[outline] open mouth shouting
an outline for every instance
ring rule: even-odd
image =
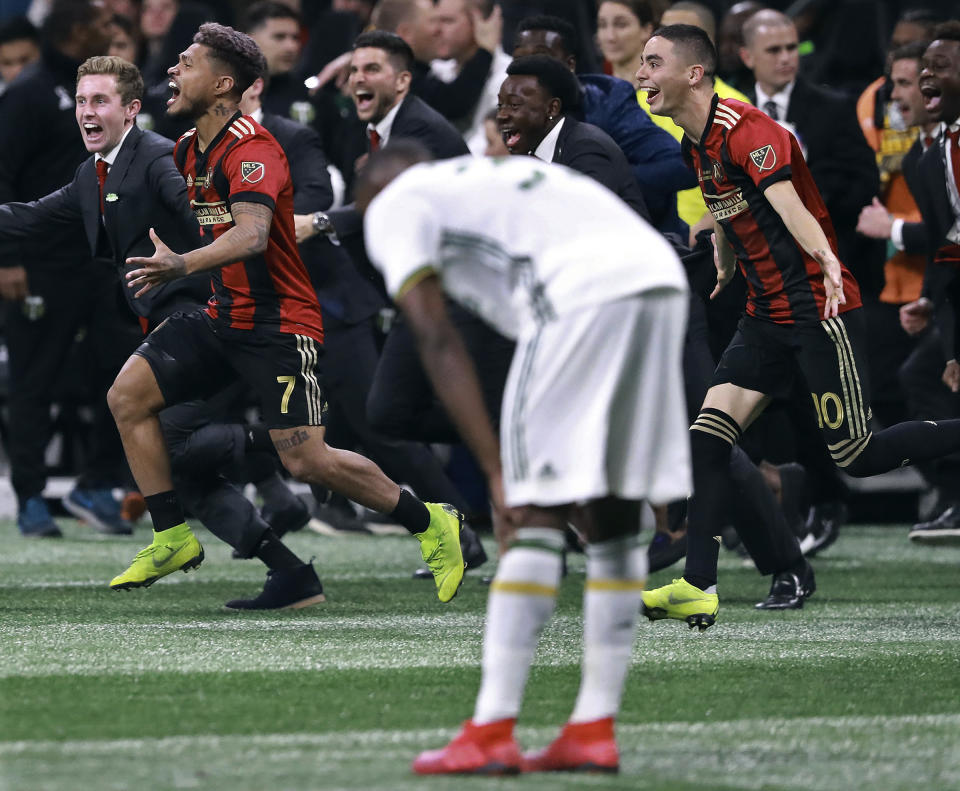
[[[94,150],[98,146],[105,141],[105,135],[103,127],[96,120],[82,122],[82,128],[85,142],[90,150]]]
[[[172,106],[180,96],[180,86],[172,79],[168,82],[168,86],[171,91],[171,97],[167,101],[167,107]]]
[[[660,95],[660,89],[654,86],[648,86],[640,85],[640,91],[646,91],[648,105],[653,106],[655,101]]]
[[[512,127],[506,126],[501,126],[499,131],[505,145],[511,154],[516,153],[520,150],[520,144],[522,140],[522,133]]]
[[[941,94],[940,87],[931,80],[925,80],[920,82],[920,91],[924,98],[924,105],[927,112],[934,116],[939,117]]]
[[[362,118],[368,117],[372,114],[374,109],[375,95],[372,91],[364,88],[359,88],[354,91],[354,98],[358,116]]]

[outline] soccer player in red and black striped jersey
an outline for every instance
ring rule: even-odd
[[[730,281],[738,264],[748,284],[747,306],[737,332],[722,357],[699,414],[690,430],[695,491],[689,506],[688,552],[683,579],[643,595],[648,618],[678,618],[705,629],[716,617],[717,515],[723,495],[730,487],[726,472],[732,447],[773,397],[786,397],[796,382],[809,389],[820,429],[835,464],[855,477],[871,476],[909,463],[939,457],[960,449],[960,420],[908,422],[872,433],[868,382],[863,358],[864,324],[857,282],[838,258],[834,228],[793,135],[750,104],[719,98],[712,87],[717,53],[703,30],[686,24],[660,27],[645,45],[643,62],[636,76],[654,114],[668,116],[684,130],[682,149],[698,177],[704,198],[714,217],[717,276],[713,297]],[[803,568],[797,567],[795,584],[804,593]]]
[[[419,539],[424,560],[434,573],[440,601],[450,601],[462,581],[464,566],[459,541],[460,515],[450,506],[423,503],[385,476],[374,463],[357,454],[329,447],[324,440],[326,411],[320,367],[323,333],[320,306],[296,247],[293,217],[293,192],[288,163],[278,143],[261,125],[239,111],[240,96],[264,70],[264,57],[250,37],[223,25],[202,24],[192,43],[169,71],[172,94],[167,113],[191,117],[197,125],[178,141],[173,156],[185,178],[192,207],[208,244],[183,255],[175,254],[151,231],[156,250],[151,258],[130,258],[129,286],[139,295],[171,279],[202,271],[211,272],[213,294],[206,309],[174,315],[155,330],[125,365],[108,395],[130,465],[154,522],[154,540],[110,586],[116,589],[147,586],[165,574],[198,566],[203,558],[202,548],[185,523],[173,486],[157,414],[164,406],[212,394],[239,377],[258,394],[268,435],[250,440],[276,449],[284,465],[296,477],[326,487],[379,512],[390,513]],[[271,591],[271,577],[263,595],[283,600],[290,591]],[[277,541],[275,552],[288,551]]]

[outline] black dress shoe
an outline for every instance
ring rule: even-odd
[[[791,571],[785,571],[774,575],[770,591],[767,598],[763,601],[755,605],[755,609],[769,610],[801,609],[805,599],[809,598],[816,590],[815,576],[812,566],[805,562],[805,568],[798,573]]]
[[[960,544],[960,505],[951,505],[938,518],[930,522],[916,524],[910,529],[909,540],[928,545],[955,545]]]
[[[322,585],[311,563],[307,563],[296,568],[287,570],[271,570],[267,572],[267,579],[262,592],[256,598],[231,600],[225,604],[226,608],[234,610],[256,610],[297,609],[325,601]]]
[[[811,506],[806,523],[807,536],[800,543],[805,556],[812,557],[832,545],[838,538],[841,527],[846,523],[848,516],[848,510],[846,504],[841,501],[832,501]]]

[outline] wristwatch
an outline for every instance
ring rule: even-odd
[[[323,212],[315,212],[312,217],[312,227],[315,233],[320,234],[331,234],[333,231],[333,225],[328,215]]]

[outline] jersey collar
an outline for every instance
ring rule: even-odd
[[[204,151],[200,153],[198,136],[194,133],[193,140],[194,152],[199,168],[201,164],[205,167],[206,160],[209,155],[217,146],[234,122],[238,119],[242,117],[242,112],[238,109],[233,116],[227,121],[221,129],[209,143]]]

